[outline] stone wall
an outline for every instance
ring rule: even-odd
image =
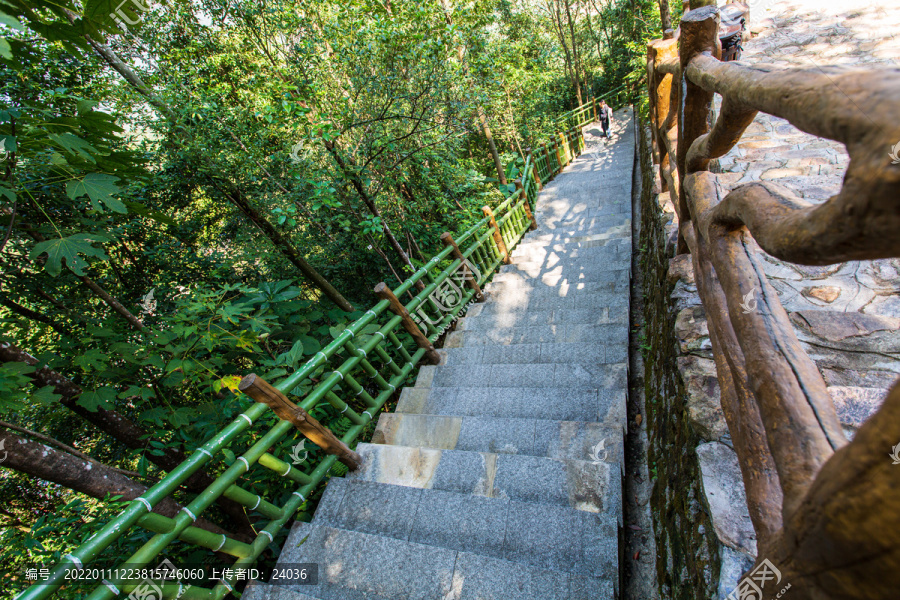
[[[672,216],[659,205],[658,183],[655,179],[648,149],[648,132],[640,127],[639,153],[642,181],[640,240],[640,268],[644,278],[644,326],[641,343],[645,367],[644,378],[645,415],[648,438],[648,460],[653,489],[650,500],[656,537],[659,598],[675,600],[703,600],[715,597],[720,565],[718,545],[709,515],[702,500],[700,465],[695,449],[702,441],[691,425],[687,391],[679,372],[679,362],[683,359],[675,333],[680,305],[673,293],[676,289],[669,276],[669,260],[672,253],[669,231]]]

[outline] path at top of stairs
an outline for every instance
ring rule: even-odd
[[[610,600],[618,596],[622,504],[621,486],[627,381],[629,292],[631,255],[631,192],[634,140],[630,109],[617,112],[610,141],[599,138],[600,126],[589,125],[585,131],[586,150],[540,192],[535,212],[539,227],[525,236],[512,255],[512,259],[486,288],[486,302],[472,306],[445,343],[440,365],[421,368],[415,386],[404,388],[395,413],[382,413],[372,443],[357,446],[364,460],[361,470],[330,481],[311,524],[296,522],[282,550],[278,564],[318,563],[317,586],[254,584],[245,591],[245,600]]]

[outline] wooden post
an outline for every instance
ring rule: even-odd
[[[498,250],[503,258],[504,264],[510,264],[511,260],[507,248],[503,239],[498,225],[495,219],[494,213],[490,207],[484,206],[482,210],[485,216],[489,217],[490,221],[489,224],[493,231],[493,237]]]
[[[535,218],[530,208],[529,201],[526,195],[521,179],[516,179],[514,183],[518,191],[525,200],[523,204],[526,215],[531,222],[529,230],[536,230],[538,226]]]
[[[390,288],[383,281],[375,286],[374,291],[377,296],[382,299],[387,299],[390,303],[390,309],[402,318],[401,324],[413,338],[418,346],[426,350],[426,358],[429,364],[438,364],[440,357],[431,343],[412,318],[406,308],[397,298]]]
[[[476,295],[476,299],[481,302],[484,298],[483,293],[475,278],[474,274],[471,274],[470,270],[467,265],[466,261],[453,238],[450,232],[445,232],[439,237],[445,246],[451,246],[453,249],[450,254],[456,259],[461,261],[461,267],[464,271],[465,277],[465,285],[474,291]]]
[[[352,450],[329,430],[309,414],[302,408],[296,405],[283,393],[255,374],[251,373],[244,377],[239,384],[238,390],[250,396],[254,401],[268,405],[281,419],[291,422],[308,439],[329,454],[336,455],[338,459],[352,471],[357,470],[362,464],[362,457]]]
[[[531,148],[530,147],[526,149],[526,163],[530,158],[532,167],[532,175],[537,185],[537,189],[541,190],[543,187],[541,180],[536,167],[535,162],[534,156]]]
[[[556,143],[557,145],[556,149],[559,166],[561,171],[564,166],[568,164],[565,160],[563,155],[560,153],[565,143],[565,138],[562,132],[557,132],[557,139]]]

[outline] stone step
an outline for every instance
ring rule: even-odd
[[[577,294],[591,295],[596,294],[624,294],[628,292],[630,284],[630,271],[626,269],[602,272],[602,276],[592,281],[583,282],[579,281],[570,282],[566,279],[559,280],[552,285],[547,284],[533,278],[524,278],[517,274],[507,273],[500,278],[488,284],[484,289],[496,301],[501,298],[505,301],[522,298],[555,297],[573,296]]]
[[[360,443],[355,450],[363,459],[362,468],[345,476],[349,480],[359,480],[404,487],[440,490],[453,493],[558,507],[593,513],[606,513],[618,519],[621,512],[621,469],[617,463],[568,459],[559,460],[535,456]]]
[[[518,262],[501,266],[500,274],[515,273],[527,277],[534,278],[549,274],[557,275],[559,279],[571,282],[580,281],[601,281],[606,271],[630,270],[631,260],[630,254],[622,253],[616,253],[608,256],[591,257],[566,261],[565,264],[557,262],[549,264],[542,261],[534,262]]]
[[[537,567],[487,556],[354,531],[298,522],[293,527],[279,559],[280,564],[315,563],[319,565],[318,584],[314,586],[275,586],[268,584],[254,584],[243,597],[247,600],[583,600],[612,599],[616,593],[612,583],[617,577],[601,579],[546,567]],[[610,565],[605,553],[610,551],[603,530],[593,538],[589,533],[569,530],[568,535],[579,535],[580,546],[562,557],[576,557],[582,564],[597,561],[594,572]],[[538,544],[546,527],[530,519],[526,522],[537,527],[534,531],[522,528],[519,537],[533,536]]]
[[[567,245],[573,243],[585,244],[589,248],[592,242],[604,242],[603,244],[598,243],[593,245],[600,247],[606,247],[605,243],[613,239],[622,238],[631,238],[631,227],[630,223],[621,223],[615,226],[590,230],[555,226],[551,229],[537,230],[527,237],[525,241],[519,244],[522,250],[527,250],[534,247],[538,247],[542,244],[562,244]]]
[[[556,310],[540,309],[525,312],[517,311],[496,311],[496,302],[491,309],[485,312],[486,303],[473,305],[467,312],[466,316],[457,322],[457,330],[468,329],[467,320],[471,319],[478,322],[478,326],[486,329],[497,328],[523,327],[565,323],[595,325],[599,325],[615,323],[628,323],[629,314],[627,305],[612,307],[585,309],[569,309],[565,308]]]
[[[516,454],[557,459],[594,460],[595,456],[609,462],[623,464],[622,431],[620,426],[608,426],[603,424],[572,421],[550,421],[546,419],[442,416],[425,414],[381,413],[372,440],[372,444],[381,444],[501,454]]]
[[[477,345],[544,344],[585,343],[606,346],[628,346],[628,323],[614,323],[598,325],[559,323],[526,327],[491,328],[479,327],[484,318],[483,314],[481,317],[467,319],[462,329],[457,329],[448,336],[446,347],[461,347]],[[618,358],[604,362],[618,362],[625,359]]]
[[[615,360],[607,360],[607,349],[604,345],[593,343],[572,343],[566,344],[552,343],[523,344],[470,346],[445,349],[447,360],[441,363],[451,367],[500,364],[509,365],[548,364],[603,364],[609,362],[624,362],[615,358],[618,350],[614,349],[609,355]]]
[[[602,389],[573,388],[569,387],[541,388],[522,387],[488,388],[407,387],[403,389],[395,412],[399,413],[465,417],[471,416],[507,418],[542,418],[553,421],[578,421],[603,423],[609,426],[625,423],[626,380],[625,365],[621,365],[614,377],[610,377],[610,385]],[[583,367],[573,366],[577,370]]]
[[[545,243],[525,245],[520,243],[511,254],[513,262],[529,262],[537,260],[544,260],[547,255],[557,255],[572,258],[588,258],[601,256],[615,252],[621,253],[620,247],[630,246],[630,238],[619,237],[613,239],[600,241],[596,243],[581,243],[549,244]]]
[[[581,294],[562,296],[515,297],[511,294],[491,294],[487,298],[483,312],[501,313],[506,312],[514,312],[523,313],[533,311],[540,311],[566,309],[588,309],[617,308],[628,307],[630,302],[628,294],[622,293],[607,293]]]

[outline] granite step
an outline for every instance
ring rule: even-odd
[[[573,296],[577,294],[622,294],[628,291],[630,284],[630,271],[626,269],[611,271],[607,271],[592,281],[582,281],[578,280],[570,282],[568,278],[559,277],[552,274],[557,281],[552,286],[534,278],[524,278],[517,274],[509,274],[506,278],[493,282],[483,289],[489,293],[488,297],[498,301],[501,296],[504,301],[514,301],[518,299]]]
[[[513,273],[518,274],[523,277],[537,278],[549,274],[555,274],[571,282],[575,280],[596,281],[602,281],[606,271],[630,270],[631,256],[617,253],[611,253],[593,258],[587,258],[573,259],[564,263],[557,263],[549,265],[542,261],[528,262],[518,262],[502,266],[500,270],[500,274]]]
[[[626,388],[622,381],[626,379],[623,364],[622,372],[615,377],[614,385],[601,389],[555,387],[551,388],[513,387],[498,388],[406,387],[402,390],[396,409],[397,413],[466,417],[471,416],[509,418],[543,418],[554,421],[578,421],[604,423],[611,426],[624,423],[625,417]]]
[[[243,597],[248,600],[602,600],[614,598],[614,577],[598,578],[551,568],[545,564],[539,567],[481,555],[471,552],[455,550],[354,531],[307,523],[295,523],[283,549],[280,562],[286,564],[315,563],[319,565],[318,581],[316,586],[276,586],[258,583],[248,588]],[[580,555],[570,550],[569,556],[576,556],[584,563],[594,559],[586,557],[591,553],[600,554],[607,550],[606,538],[587,539],[587,547],[579,547]],[[532,536],[540,542],[540,532],[547,530],[551,524],[543,525],[529,521],[538,527],[538,532],[522,528],[520,537]],[[582,532],[569,530],[568,534],[586,537]],[[601,555],[599,565],[608,566]]]
[[[515,454],[556,459],[593,460],[595,455],[608,462],[623,464],[622,433],[621,427],[595,423],[572,421],[555,421],[531,418],[465,417],[423,414],[381,413],[372,440],[373,444],[419,447],[443,450],[456,450],[500,454]]]
[[[467,312],[466,316],[457,322],[457,330],[472,329],[476,327],[495,328],[509,328],[535,326],[551,324],[573,324],[600,325],[614,323],[628,323],[629,315],[627,305],[620,305],[616,307],[610,307],[586,309],[548,309],[523,312],[484,310],[487,303],[473,305]],[[474,323],[470,328],[464,323]]]
[[[454,339],[448,347],[458,347],[478,345],[545,344],[596,344],[606,346],[628,346],[628,323],[613,323],[598,325],[591,325],[575,323],[553,323],[544,325],[487,329],[479,327],[478,319],[464,323],[464,329],[458,329],[449,335]],[[461,345],[454,340],[462,340]]]
[[[361,443],[355,449],[363,459],[362,467],[346,476],[346,480],[358,480],[403,487],[435,490],[538,505],[548,505],[585,512],[611,514],[618,520],[621,509],[621,470],[619,464],[606,455],[606,460],[555,459],[536,456]]]
[[[515,297],[510,294],[489,295],[482,310],[495,313],[500,312],[523,312],[568,309],[594,309],[628,307],[630,302],[628,295],[621,293],[614,293],[578,294],[563,296],[555,296],[551,295],[530,297]]]

